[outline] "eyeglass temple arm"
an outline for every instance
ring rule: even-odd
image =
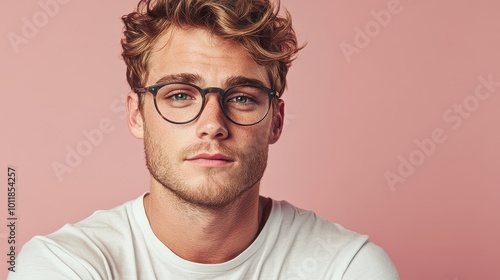
[[[134,88],[133,91],[138,94],[146,93],[148,90],[147,88]]]

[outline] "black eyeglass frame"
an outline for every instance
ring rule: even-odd
[[[227,119],[236,124],[242,126],[250,126],[258,124],[266,118],[270,110],[272,98],[279,98],[275,91],[269,88],[257,85],[246,84],[231,86],[225,90],[217,87],[213,87],[201,88],[191,83],[185,82],[168,82],[166,83],[162,83],[146,87],[134,88],[134,92],[138,94],[143,94],[149,92],[153,94],[154,98],[154,104],[157,111],[160,116],[165,120],[171,123],[176,124],[185,124],[189,123],[193,121],[199,117],[203,111],[205,106],[205,96],[209,93],[219,93],[219,102],[223,113]],[[156,99],[157,94],[159,90],[163,87],[172,84],[181,84],[190,86],[198,90],[202,97],[202,105],[199,112],[191,119],[187,121],[181,122],[177,122],[170,120],[163,116],[158,107]],[[233,89],[238,87],[252,87],[260,89],[268,94],[269,101],[268,106],[266,112],[261,119],[254,123],[250,124],[242,124],[235,121],[230,118],[226,112],[226,108],[223,101],[225,95]]]

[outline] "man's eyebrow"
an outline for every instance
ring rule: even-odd
[[[166,75],[159,79],[156,83],[157,84],[175,82],[184,82],[191,83],[197,85],[203,85],[204,79],[200,75],[191,73],[180,73],[176,74]],[[268,87],[260,80],[243,76],[232,76],[227,79],[224,84],[224,87],[228,88],[233,86],[242,85],[251,85],[263,87]]]
[[[263,87],[267,87],[261,80],[250,78],[242,76],[232,76],[226,80],[225,85],[227,88],[238,85],[250,85]]]
[[[166,83],[173,82],[185,82],[195,84],[200,84],[203,80],[203,79],[200,75],[196,74],[188,73],[180,73],[178,74],[173,74],[164,76],[157,81],[156,84]]]

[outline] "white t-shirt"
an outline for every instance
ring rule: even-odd
[[[299,209],[284,201],[273,201],[270,215],[260,234],[248,248],[232,260],[218,264],[203,264],[187,261],[177,256],[154,235],[145,213],[142,194],[139,198],[107,211],[98,211],[86,219],[76,224],[67,224],[59,230],[47,236],[36,236],[24,245],[18,257],[16,272],[10,272],[8,279],[12,280],[23,279],[48,279],[52,280],[63,279],[209,279],[349,279],[387,280],[399,279],[397,272],[389,258],[381,248],[368,241],[368,236],[358,234],[318,217],[312,212]]]

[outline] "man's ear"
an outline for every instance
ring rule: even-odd
[[[139,98],[138,94],[134,92],[130,92],[127,96],[126,104],[127,110],[127,116],[128,126],[133,136],[139,139],[143,139],[144,135],[144,126],[143,117],[140,111],[139,104]]]
[[[285,105],[283,100],[279,99],[277,105],[273,105],[271,106],[276,106],[272,109],[277,111],[273,112],[273,117],[272,130],[270,135],[270,139],[269,143],[272,144],[276,143],[279,139],[281,135],[283,128],[284,123]]]

